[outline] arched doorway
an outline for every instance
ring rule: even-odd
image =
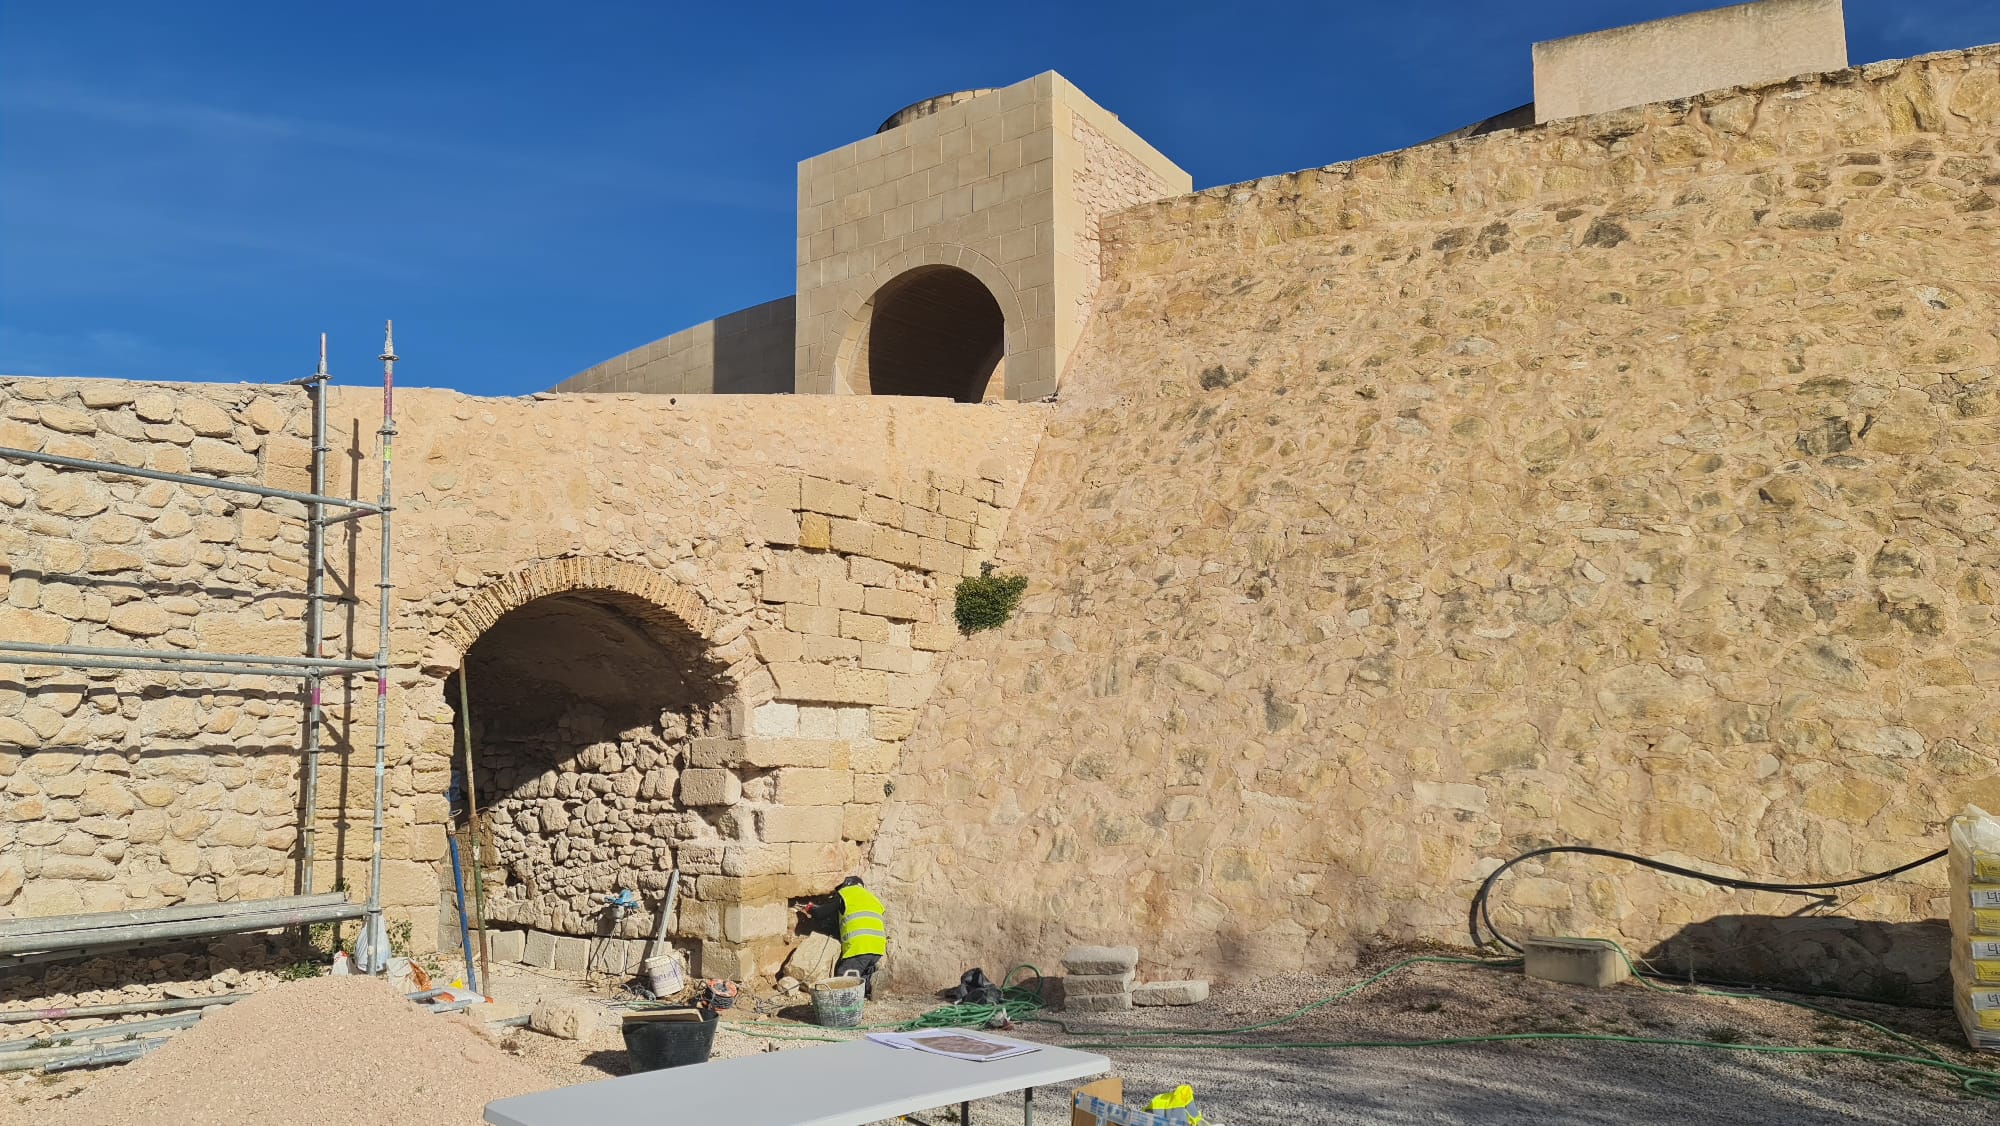
[[[626,888],[641,892],[647,908],[628,917],[621,932],[632,938],[646,929],[678,850],[688,841],[717,838],[717,827],[677,801],[676,786],[692,740],[723,730],[731,688],[701,633],[677,616],[626,590],[558,587],[499,612],[464,652],[464,668],[469,677],[472,756],[485,840],[489,841],[487,921],[582,939],[611,933],[605,899]],[[454,776],[455,810],[463,810],[462,766]],[[455,677],[445,689],[454,712],[461,706]]]
[[[968,271],[949,265],[925,265],[901,273],[882,286],[870,300],[865,339],[848,378],[849,389],[862,394],[948,397],[960,402],[980,402],[1005,379],[1000,370],[1006,347],[1006,324],[1001,306],[983,282]]]

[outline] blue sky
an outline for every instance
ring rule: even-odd
[[[1697,0],[1571,0],[1257,3],[1012,2],[995,28],[984,4],[428,3],[13,3],[0,6],[0,373],[278,381],[310,371],[318,331],[330,332],[338,382],[377,380],[380,319],[397,318],[402,380],[484,394],[523,394],[691,323],[792,292],[795,162],[865,136],[891,111],[926,96],[1059,70],[1191,172],[1199,188],[1400,148],[1530,99],[1529,43],[1715,5]],[[1850,57],[1857,63],[2000,41],[1997,0],[1847,0]]]

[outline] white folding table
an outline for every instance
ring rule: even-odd
[[[968,1123],[971,1100],[1023,1090],[1025,1124],[1034,1126],[1033,1087],[1097,1076],[1111,1070],[1104,1056],[1045,1045],[1032,1052],[999,1060],[975,1062],[859,1040],[836,1045],[774,1052],[636,1074],[504,1099],[486,1105],[482,1119],[493,1126],[862,1126],[909,1113],[960,1104],[960,1123]]]

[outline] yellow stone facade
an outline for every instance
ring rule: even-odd
[[[1984,48],[1629,110],[1296,173],[1133,208],[1105,224],[1105,283],[999,561],[1031,581],[1018,622],[960,646],[905,752],[905,774],[874,854],[920,980],[945,980],[963,966],[1045,960],[1073,942],[1137,942],[1160,976],[1253,977],[1339,962],[1377,938],[1463,940],[1470,893],[1500,860],[1545,843],[1594,843],[1751,878],[1836,879],[1891,867],[1941,847],[1940,823],[1966,801],[2000,803],[2000,731],[1990,712],[1999,667],[1994,294],[2000,290],[2000,49]],[[1714,917],[1784,915],[1798,899],[1724,893],[1598,860],[1531,866],[1502,887],[1496,913],[1504,927],[1620,936],[1646,950]],[[1942,916],[1943,872],[1932,866],[1846,899],[1842,917],[1900,926]],[[1870,987],[1934,986],[1943,961],[1871,962],[1852,931],[1811,947]]]
[[[445,678],[512,612],[593,591],[721,670],[726,706],[659,764],[605,779],[697,810],[670,838],[689,893],[675,931],[711,976],[770,973],[787,947],[784,902],[861,867],[896,914],[894,974],[915,985],[952,981],[966,965],[1042,961],[1076,940],[1138,941],[1154,971],[1240,979],[1339,961],[1375,939],[1456,939],[1475,883],[1508,855],[1549,842],[1591,842],[1748,877],[1836,878],[1886,867],[1935,848],[1942,819],[1965,801],[2000,804],[1990,687],[2000,675],[2000,554],[1990,452],[2000,432],[1991,296],[2000,289],[2000,49],[1987,48],[1730,91],[1403,152],[1129,207],[1070,244],[1078,269],[1102,278],[1056,405],[828,396],[554,396],[492,401],[432,390],[400,393],[387,898],[397,919],[428,921],[439,898],[452,723]],[[270,895],[289,888],[296,846],[298,710],[282,687],[29,668],[0,678],[0,913],[40,914]],[[285,505],[0,463],[0,633],[30,640],[296,652],[304,537]],[[296,389],[0,380],[0,444],[303,487],[305,396]],[[1579,861],[1519,871],[1496,905],[1503,926],[1619,935],[1643,947],[1796,907]],[[319,815],[324,886],[364,858],[373,705],[363,683],[330,714]],[[1013,624],[966,640],[950,625],[951,586],[990,561],[1032,583]],[[1922,869],[1847,900],[1840,924],[1911,928],[1940,915],[1941,875]],[[372,490],[377,396],[349,388],[333,396],[336,489]],[[373,529],[364,522],[329,545],[359,600],[331,634],[335,652],[371,655]],[[1924,959],[1851,930],[1813,948],[1883,988],[1928,986]],[[1076,189],[1079,209],[1151,189],[1121,172]],[[559,911],[525,898],[510,921],[574,939]]]

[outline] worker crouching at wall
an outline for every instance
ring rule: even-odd
[[[839,936],[840,955],[834,969],[835,977],[854,972],[863,979],[865,997],[873,998],[872,978],[887,951],[885,907],[882,901],[865,887],[859,878],[850,876],[843,881],[833,895],[813,904],[799,906],[798,910],[814,928]]]

